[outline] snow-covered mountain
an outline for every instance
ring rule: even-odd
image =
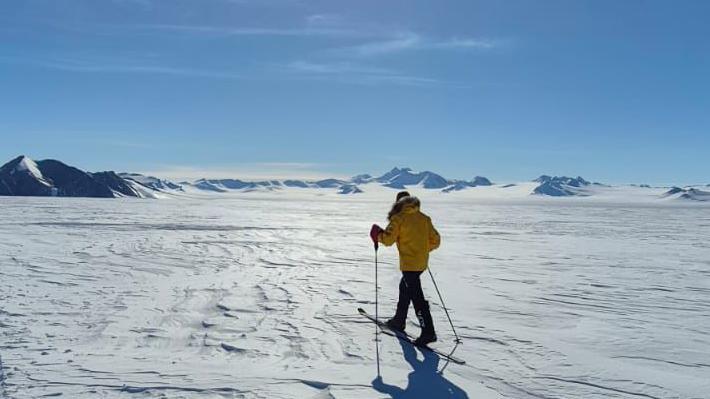
[[[339,191],[337,192],[340,194],[359,194],[364,192],[356,185],[354,184],[347,184],[349,185],[345,185],[341,186]]]
[[[710,201],[710,192],[691,187],[692,188],[686,188],[674,187],[669,190],[663,194],[663,198],[670,198],[682,200],[703,201]]]
[[[402,190],[411,190],[421,195],[441,193],[457,197],[461,196],[493,200],[553,197],[587,197],[605,201],[657,201],[661,199],[688,201],[710,202],[710,192],[703,186],[674,187],[670,189],[645,185],[611,186],[591,182],[581,177],[543,175],[530,182],[507,184],[494,184],[487,177],[477,176],[470,180],[450,179],[431,171],[415,171],[407,167],[396,167],[378,176],[360,174],[348,179],[332,178],[316,180],[294,179],[250,180],[234,178],[224,179],[203,178],[195,181],[175,183],[161,178],[134,173],[85,172],[55,160],[32,161],[29,157],[19,156],[0,168],[0,195],[90,197],[113,197],[157,198],[234,193],[278,193],[285,192],[320,195],[347,195],[380,193],[384,195],[391,191]]]
[[[239,190],[244,191],[266,190],[268,191],[283,187],[283,184],[280,180],[258,181],[245,181],[237,179],[203,179],[198,180],[190,185],[201,190],[217,192],[226,192]]]
[[[141,174],[135,173],[119,173],[118,175],[122,178],[126,180],[130,180],[148,188],[158,191],[183,191],[182,186],[167,180],[151,176],[146,176]]]
[[[89,174],[98,182],[104,184],[109,187],[114,194],[116,196],[141,197],[141,195],[131,183],[125,180],[112,171],[107,171],[105,172],[99,172]]]
[[[52,194],[52,184],[44,177],[37,164],[29,158],[23,156],[19,156],[0,167],[0,195],[48,196]]]
[[[111,198],[122,197],[136,197],[140,198],[153,197],[150,193],[143,193],[135,188],[132,184],[111,171],[92,173],[86,172],[56,160],[44,160],[35,162],[28,157],[21,155],[0,167],[0,195],[11,196],[46,196]]]
[[[533,194],[559,197],[562,196],[586,196],[590,193],[584,188],[592,184],[581,177],[573,178],[562,176],[553,176],[543,175],[533,181],[539,183],[541,183],[533,190]]]
[[[444,192],[457,191],[472,187],[493,185],[488,178],[477,176],[470,181],[448,179],[436,173],[429,171],[413,172],[411,168],[400,168],[396,167],[378,177],[373,177],[368,174],[357,175],[350,180],[350,184],[366,184],[375,182],[387,187],[395,189],[403,189],[414,186],[425,189],[438,189]]]
[[[299,180],[285,180],[284,182],[283,180],[283,185],[287,187],[298,188],[307,188],[310,186],[305,181]]]
[[[489,186],[493,185],[491,181],[484,177],[480,176],[476,176],[472,181],[454,181],[451,185],[441,191],[446,193],[454,191],[459,191],[474,187],[485,186]]]
[[[374,177],[369,174],[361,174],[348,179],[340,179],[332,178],[312,181],[291,179],[285,180],[249,181],[234,179],[200,179],[191,183],[184,184],[202,191],[216,192],[245,191],[272,191],[287,188],[312,189],[334,189],[340,194],[359,194],[367,191],[366,187],[382,187],[399,190],[410,188],[419,188],[429,190],[439,190],[443,192],[458,191],[474,187],[492,185],[491,181],[485,177],[477,176],[470,181],[448,179],[432,171],[413,172],[411,168],[400,168],[396,167],[378,177]]]
[[[427,189],[442,189],[452,184],[452,182],[435,173],[429,171],[425,171],[414,174],[410,168],[394,168],[378,178],[374,180],[388,187],[398,189],[403,189],[409,186],[420,186]]]
[[[344,186],[349,184],[350,182],[337,179],[331,179],[325,179],[317,181],[313,183],[316,187],[321,188],[340,188]]]
[[[372,180],[373,177],[369,174],[361,174],[353,177],[351,180],[354,184],[362,184],[366,183],[371,180]]]

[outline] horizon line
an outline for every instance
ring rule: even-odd
[[[357,176],[366,174],[376,178],[394,170],[407,170],[413,173],[433,173],[450,182],[470,182],[476,178],[448,178],[441,174],[430,169],[418,169],[407,166],[396,166],[379,175],[374,175],[370,173],[360,173],[348,174],[332,172],[323,169],[327,164],[296,162],[252,162],[236,165],[217,166],[213,168],[197,168],[193,166],[166,165],[155,168],[138,168],[134,170],[104,169],[117,173],[137,173],[143,175],[176,182],[186,182],[193,183],[200,180],[219,180],[230,179],[251,182],[274,180],[293,180],[316,181],[328,179],[335,179],[347,181]],[[654,187],[676,187],[710,186],[710,182],[705,183],[701,182],[680,184],[676,183],[620,182],[600,182],[595,179],[591,180],[584,178],[592,183],[619,186],[648,185]],[[578,174],[568,174],[542,173],[530,179],[523,180],[517,179],[495,179],[482,175],[476,175],[489,179],[494,185],[528,183],[532,183],[536,179],[543,176],[562,177],[582,177]],[[76,167],[56,158],[51,157],[39,160],[55,160],[70,166]],[[2,164],[2,165],[21,157],[34,158],[21,154]],[[88,171],[77,167],[83,171]]]

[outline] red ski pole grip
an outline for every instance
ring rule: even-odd
[[[376,251],[379,247],[379,242],[378,238],[379,234],[382,230],[377,224],[373,224],[370,231],[370,237],[372,240]]]

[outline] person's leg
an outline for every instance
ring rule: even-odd
[[[403,276],[400,281],[399,288],[399,297],[397,305],[396,313],[391,319],[387,321],[387,325],[392,329],[397,330],[404,331],[406,323],[407,314],[411,299],[404,275]]]
[[[425,300],[422,289],[421,284],[420,278],[421,272],[403,272],[403,279],[407,288],[410,298],[415,310],[421,309]]]
[[[433,320],[430,311],[428,302],[425,299],[421,285],[420,276],[423,272],[408,272],[405,276],[407,287],[418,319],[422,330],[420,337],[414,342],[423,345],[437,340],[433,324]]]

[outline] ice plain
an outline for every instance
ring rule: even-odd
[[[0,397],[150,398],[706,398],[710,389],[710,207],[683,203],[592,201],[577,198],[504,201],[463,196],[423,195],[423,211],[431,215],[443,237],[442,248],[432,254],[431,265],[463,342],[455,354],[468,362],[466,366],[450,365],[440,374],[445,362],[402,345],[391,337],[380,337],[382,381],[376,381],[375,328],[356,313],[357,306],[374,312],[374,252],[366,234],[372,222],[384,224],[391,197],[383,195],[346,196],[270,193],[244,193],[231,195],[181,197],[158,200],[0,197]],[[396,250],[380,249],[380,316],[387,316],[393,311],[398,279]],[[441,348],[452,347],[453,336],[430,281],[424,276],[425,292],[433,304]]]

